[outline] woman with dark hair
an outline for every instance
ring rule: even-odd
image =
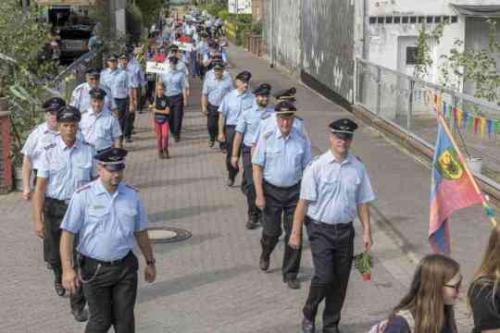
[[[499,288],[500,284],[500,227],[495,227],[491,232],[488,245],[485,252],[483,260],[469,288],[468,295],[474,321],[474,326],[473,333],[500,333],[500,292]]]
[[[428,255],[422,259],[417,268],[415,273],[408,293],[393,310],[387,321],[382,324],[376,332],[393,333],[457,333],[453,307],[458,297],[462,279],[459,264],[451,258],[441,255]]]

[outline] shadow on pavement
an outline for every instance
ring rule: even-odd
[[[193,177],[181,178],[171,179],[152,181],[141,183],[134,184],[134,186],[140,189],[152,188],[170,186],[176,186],[183,185],[205,181],[218,180],[219,178],[215,176],[207,176],[205,177]]]
[[[192,206],[175,209],[168,210],[155,213],[148,214],[148,219],[151,223],[163,221],[167,222],[173,220],[178,219],[195,216],[203,214],[222,210],[226,210],[232,207],[231,205],[214,205],[210,206]]]
[[[231,279],[235,277],[255,269],[253,266],[247,265],[242,265],[237,267],[207,272],[195,273],[190,275],[179,277],[174,279],[156,282],[153,285],[140,288],[137,302],[138,304],[150,301],[159,298],[177,294],[185,291],[189,291],[195,288],[209,284]]]

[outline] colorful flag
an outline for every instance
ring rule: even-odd
[[[475,204],[482,203],[481,195],[476,192],[472,182],[460,161],[459,156],[445,130],[439,122],[438,134],[433,158],[431,190],[429,232],[429,241],[434,252],[449,254],[450,248],[449,228],[447,220],[455,211]]]

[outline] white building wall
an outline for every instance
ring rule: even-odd
[[[423,16],[427,21],[427,16],[437,16],[446,17],[457,16],[458,22],[447,24],[444,28],[443,35],[438,45],[431,45],[431,56],[434,61],[426,79],[435,83],[439,83],[439,65],[442,61],[440,57],[448,54],[453,47],[456,40],[465,40],[465,19],[451,6],[447,0],[387,0],[373,1],[367,0],[367,21],[371,17],[401,17],[401,23],[366,23],[367,30],[365,34],[367,46],[367,60],[395,70],[403,71],[413,76],[414,66],[402,66],[403,59],[399,59],[404,52],[400,41],[404,39],[408,41],[416,40],[422,25],[418,21],[418,17]],[[403,23],[403,17],[414,17],[417,16],[417,23]],[[431,23],[426,23],[427,31],[433,30],[437,24]]]

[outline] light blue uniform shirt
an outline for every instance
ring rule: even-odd
[[[168,71],[167,73],[161,75],[160,77],[162,81],[165,85],[165,95],[169,97],[181,94],[186,87],[186,76],[184,72],[177,70],[172,71]]]
[[[241,94],[239,93],[237,89],[233,89],[233,90],[225,95],[219,107],[218,112],[224,116],[226,125],[237,125],[240,115],[244,112],[250,110],[253,106],[255,102],[255,96],[251,93],[247,91]]]
[[[101,112],[97,113],[90,107],[86,112],[82,114],[82,118],[79,124],[82,133],[86,142],[93,146],[97,152],[98,151],[111,147],[116,139],[120,138],[122,132],[117,118],[107,109],[103,109]]]
[[[240,117],[238,123],[235,130],[243,135],[243,144],[248,147],[252,147],[256,131],[265,114],[269,114],[275,111],[271,108],[262,108],[255,104],[254,107],[247,112],[243,113]]]
[[[233,88],[232,81],[231,77],[224,72],[223,77],[219,80],[216,79],[214,74],[209,77],[206,77],[203,84],[202,94],[208,96],[208,101],[211,105],[219,107],[225,95],[230,92]]]
[[[85,82],[79,85],[73,90],[69,105],[78,108],[81,112],[85,112],[91,105],[91,98],[89,93],[92,88],[89,84]],[[110,89],[106,86],[102,85],[99,85],[99,88],[105,90],[106,94],[104,101],[105,106],[112,110],[117,107]]]
[[[198,54],[206,54],[204,53],[209,52],[209,47],[207,42],[199,41],[196,46],[196,50]]]
[[[31,163],[33,169],[39,169],[41,165],[41,157],[44,151],[44,148],[54,142],[59,135],[57,131],[50,130],[46,122],[44,122],[36,127],[29,135],[21,151],[23,155],[27,157]]]
[[[126,70],[128,78],[128,85],[129,89],[138,88],[140,83],[139,78],[139,71],[137,67],[131,66],[128,65]]]
[[[275,129],[264,134],[262,140],[259,141],[253,154],[252,163],[263,167],[263,177],[266,182],[278,187],[289,187],[295,185],[301,180],[304,169],[310,161],[312,157],[311,146],[301,133],[293,127],[288,136],[284,138],[279,129]]]
[[[228,59],[226,51],[223,49],[221,49],[216,52],[219,54],[220,54],[223,62],[226,64]],[[206,49],[204,53],[203,52],[203,57],[202,61],[205,62],[211,59],[211,53],[210,49]]]
[[[307,216],[315,220],[328,224],[334,224],[347,223],[353,221],[357,214],[357,205],[375,200],[375,196],[368,176],[364,164],[351,154],[341,163],[337,162],[330,149],[313,161],[305,170],[301,185],[300,199],[308,201]]]
[[[267,133],[267,132],[278,128],[277,121],[277,117],[275,113],[273,108],[271,108],[272,111],[262,115],[262,119],[257,128],[254,135],[252,139],[252,145],[256,145],[260,138],[262,133]],[[306,130],[303,124],[303,120],[295,116],[294,121],[292,126],[304,135],[305,139],[310,143],[310,141]]]
[[[83,187],[78,189],[72,197],[60,228],[79,236],[77,250],[85,256],[102,261],[114,261],[124,257],[134,248],[134,233],[145,230],[148,225],[146,213],[142,202],[136,190],[121,182],[114,193],[109,193],[102,184],[102,180],[98,179]]]
[[[129,84],[128,76],[127,72],[119,68],[112,71],[109,68],[102,71],[100,79],[102,84],[108,87],[111,91],[113,98],[121,99],[128,98]]]
[[[223,78],[230,81],[232,86],[233,86],[233,80],[231,76],[231,75],[227,69],[223,71]],[[203,80],[212,79],[213,79],[215,75],[214,70],[213,68],[211,69],[205,73],[205,79]]]
[[[62,139],[59,135],[53,143],[45,147],[41,159],[41,165],[36,176],[47,179],[48,185],[47,184],[46,196],[60,200],[69,200],[77,188],[91,181],[93,177],[97,176],[93,157],[95,153],[94,149],[88,144],[79,139],[77,139],[72,147],[67,147]]]

